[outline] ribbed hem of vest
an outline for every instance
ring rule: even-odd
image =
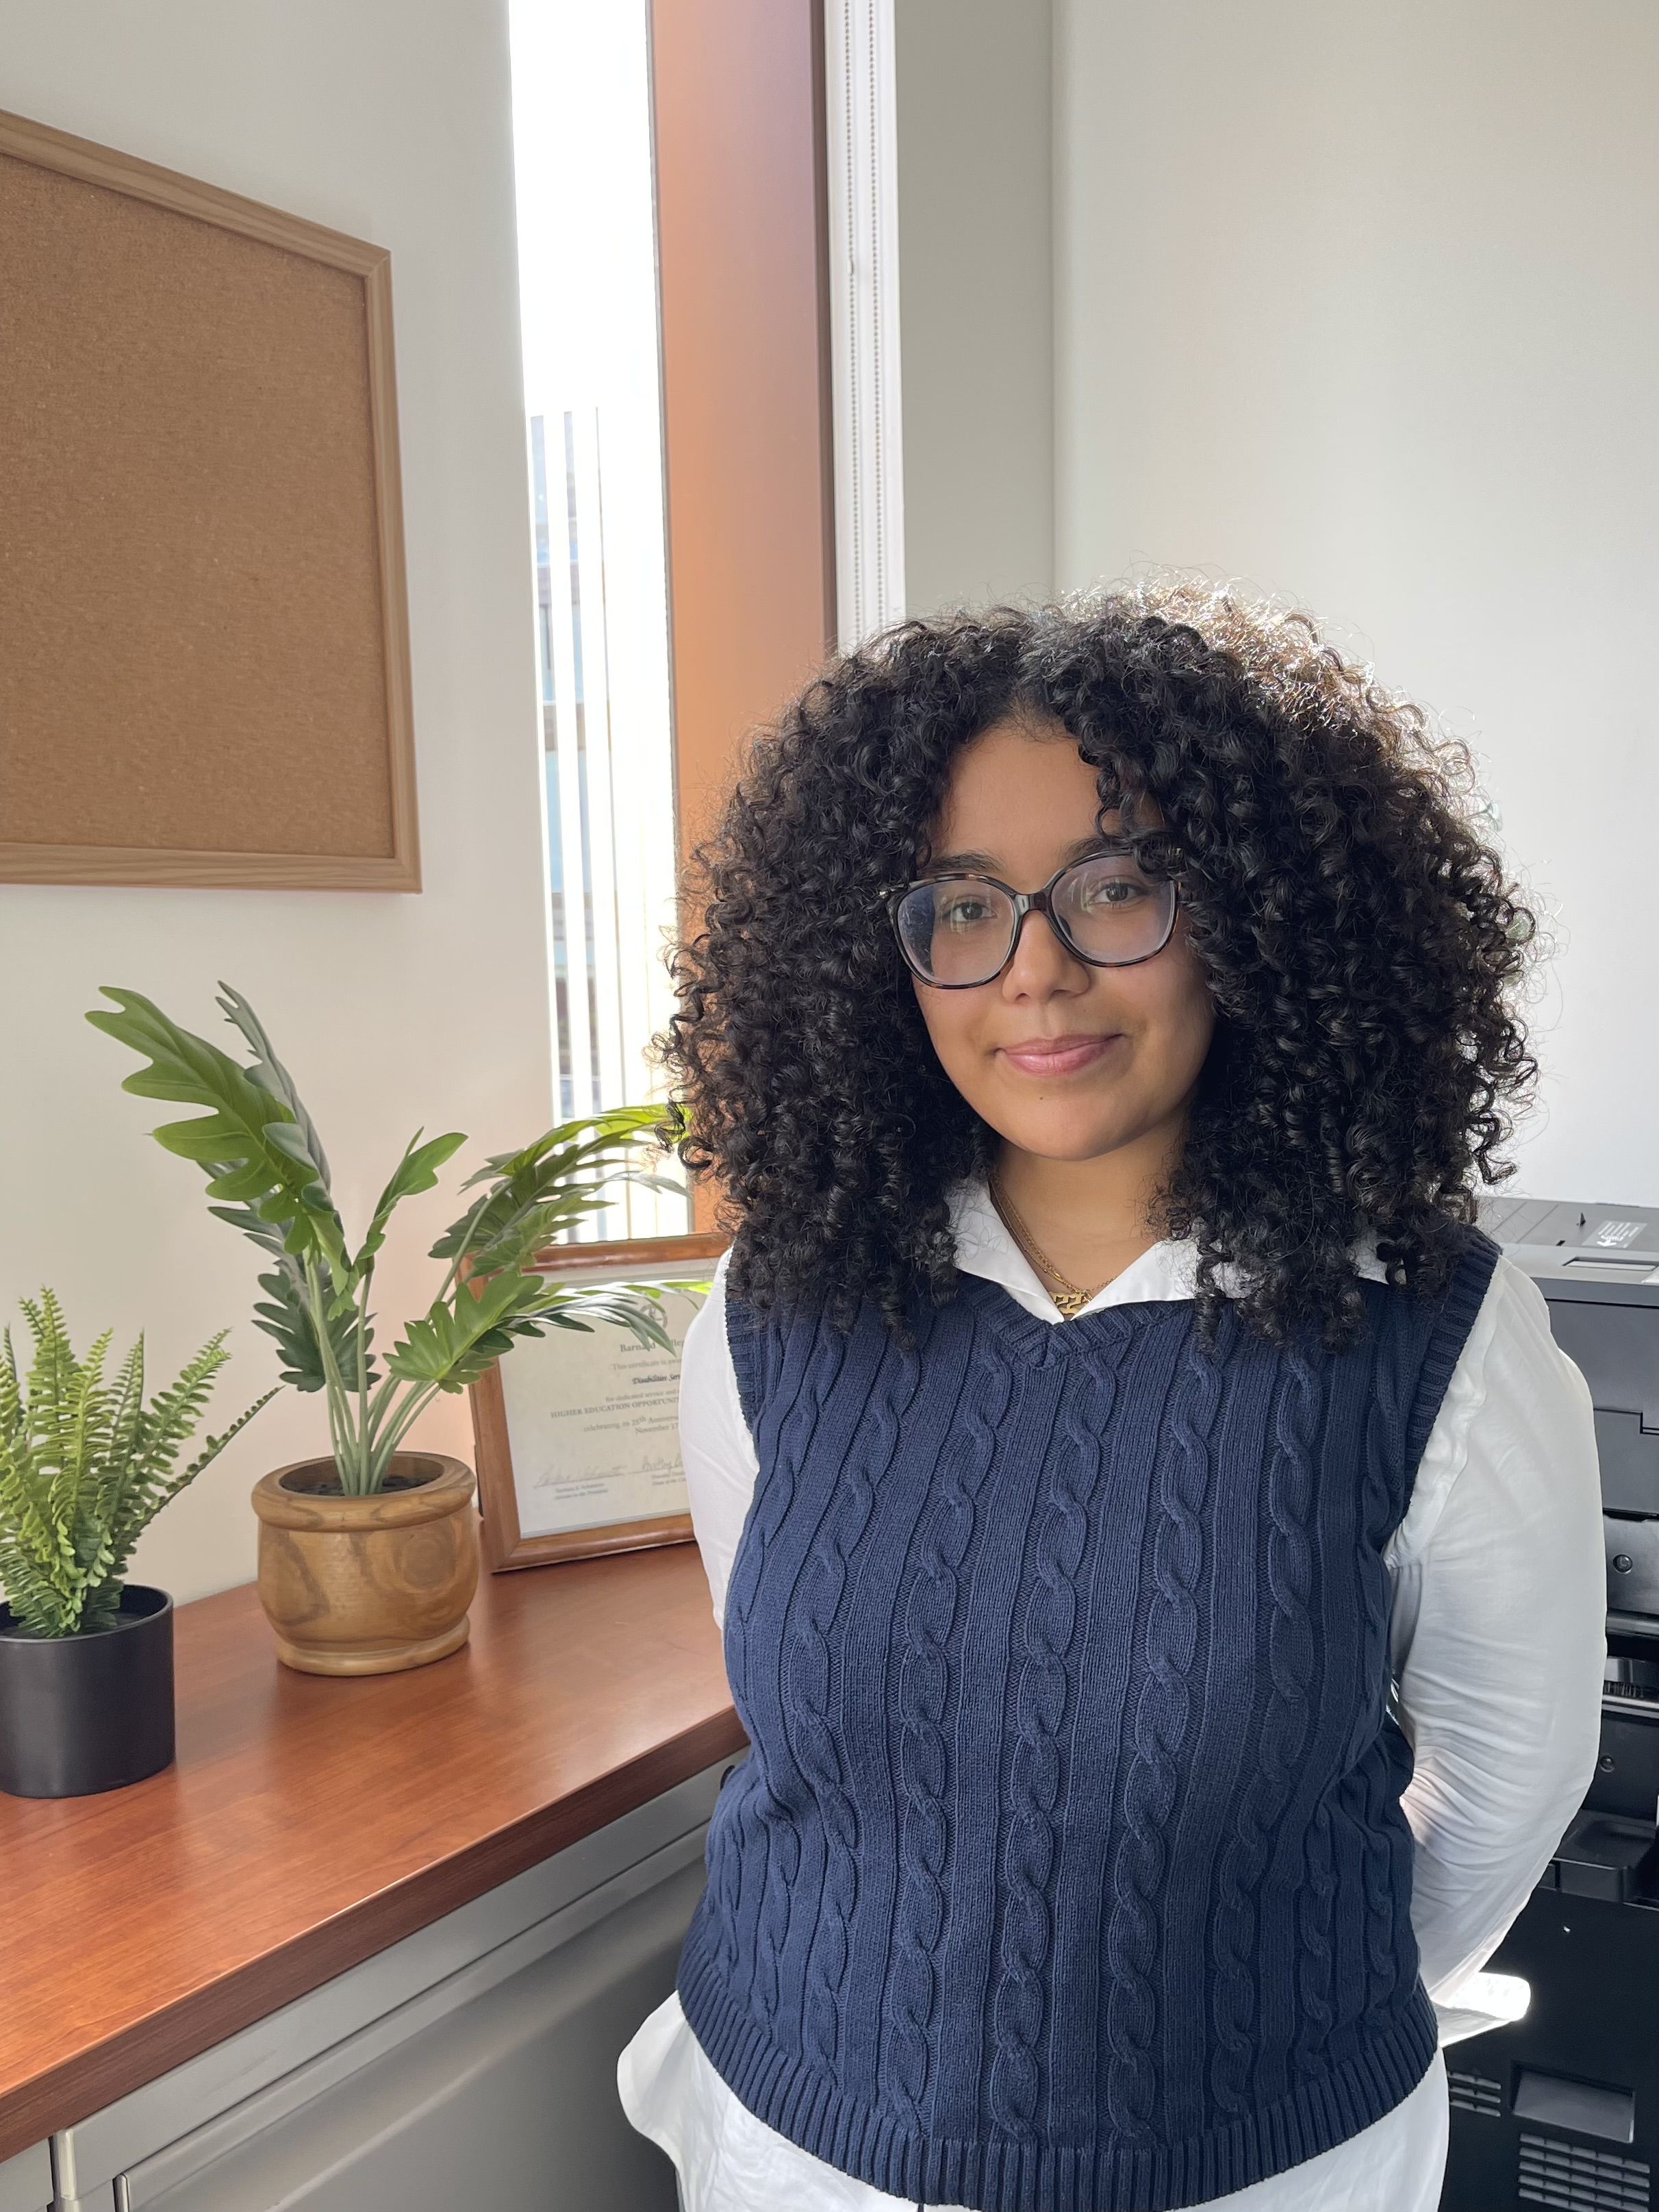
[[[987,2212],[1174,2212],[1220,2197],[1297,2166],[1349,2139],[1400,2105],[1425,2076],[1438,2045],[1437,2020],[1419,1978],[1404,2010],[1371,2037],[1360,2055],[1272,2105],[1171,2145],[1048,2145],[1006,2136],[968,2140],[919,2136],[771,2044],[763,2026],[726,1993],[695,1920],[681,1956],[676,1986],[687,2021],[716,2071],[748,2111],[803,2150],[901,2200]]]

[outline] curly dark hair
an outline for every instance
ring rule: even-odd
[[[674,1100],[659,1139],[695,1172],[714,1171],[732,1290],[757,1307],[811,1305],[843,1329],[869,1299],[899,1345],[913,1346],[908,1302],[951,1297],[957,1276],[946,1193],[955,1179],[987,1168],[1000,1139],[952,1085],[936,1058],[878,893],[921,872],[954,756],[979,732],[1012,714],[1059,720],[1096,772],[1102,811],[1154,798],[1217,1018],[1178,1164],[1154,1200],[1163,1233],[1196,1243],[1195,1328],[1211,1347],[1224,1304],[1261,1339],[1279,1345],[1308,1323],[1336,1351],[1363,1334],[1365,1314],[1350,1247],[1370,1227],[1391,1282],[1429,1297],[1443,1290],[1476,1212],[1475,1177],[1490,1186],[1516,1172],[1496,1156],[1537,1073],[1516,1010],[1539,922],[1483,836],[1470,750],[1335,650],[1306,612],[1182,576],[1137,582],[1041,608],[1004,606],[903,623],[829,664],[752,743],[716,828],[690,854],[683,895],[704,927],[668,957],[680,1007],[653,1045]]]

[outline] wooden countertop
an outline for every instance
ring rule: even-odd
[[[176,1615],[178,1752],[174,1765],[138,1784],[94,1796],[55,1800],[0,1797],[0,2160],[88,2114],[742,1747],[699,1551],[688,1542],[480,1577],[468,1644],[447,1659],[403,1674],[344,1680],[305,1675],[279,1665],[252,1583],[179,1607]]]

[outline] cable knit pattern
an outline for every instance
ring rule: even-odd
[[[1196,1589],[1204,1562],[1203,1511],[1210,1482],[1210,1438],[1221,1397],[1221,1373],[1189,1332],[1171,1401],[1171,1447],[1161,1455],[1158,1519],[1151,1553],[1154,1589],[1148,1626],[1146,1668],[1133,1715],[1133,1753],[1123,1793],[1127,1836],[1114,1864],[1115,1911],[1110,1923],[1108,1952],[1113,1976],[1106,2016],[1111,2057],[1106,2084],[1112,2126],[1125,2138],[1139,2142],[1150,2130],[1159,2087],[1152,2049],[1158,2024],[1158,1999],[1153,1979],[1158,1959],[1160,1913],[1169,1857],[1168,1830],[1175,1810],[1192,1714],[1188,1683],[1199,1631]]]
[[[1262,1343],[1225,1310],[1213,1355],[1196,1340],[1190,1301],[1125,1301],[1051,1325],[988,1278],[963,1276],[951,1299],[915,1309],[916,1350],[901,1355],[871,1309],[843,1335],[809,1314],[759,1316],[726,1291],[728,1339],[760,1470],[728,1583],[726,1638],[733,1697],[754,1750],[714,1805],[703,1888],[676,1977],[683,2012],[714,2068],[750,2111],[811,2154],[898,2198],[996,2212],[1170,2212],[1245,2188],[1356,2135],[1411,2094],[1437,2045],[1410,1923],[1409,1747],[1389,1717],[1384,1548],[1407,1510],[1423,1444],[1498,1256],[1490,1238],[1467,1228],[1451,1288],[1434,1302],[1364,1278],[1365,1335],[1346,1352]]]
[[[729,1680],[739,1713],[745,1711],[748,1680],[747,1628],[750,1608],[761,1583],[769,1540],[787,1516],[793,1491],[790,1470],[808,1448],[842,1364],[842,1346],[834,1342],[815,1364],[811,1382],[805,1395],[779,1397],[779,1461],[782,1478],[757,1498],[742,1559],[734,1560],[723,1630],[723,1649]],[[772,1789],[768,1759],[759,1743],[745,1765],[742,1798],[757,1800],[751,1819],[767,1846],[759,1854],[761,1869],[771,1894],[771,1871],[779,1855],[771,1845],[781,1836],[784,1856],[798,1855],[799,1833]],[[718,1858],[711,1828],[708,1859],[710,1881],[719,1881],[723,1907],[722,1934],[727,1972],[735,1969],[742,1875],[746,1858],[734,1834],[723,1833]],[[772,1376],[761,1367],[769,1347],[744,1326],[741,1310],[727,1326],[744,1407],[759,1404],[761,1391]],[[773,1339],[774,1370],[780,1348]]]
[[[1293,2051],[1297,2070],[1315,2071],[1334,2019],[1332,1998],[1334,1972],[1332,1911],[1336,1889],[1328,1805],[1322,1793],[1315,1802],[1304,1836],[1304,1874],[1297,1893],[1297,1949],[1296,1965],[1300,2009]],[[1309,1427],[1297,1434],[1294,1446],[1299,1467],[1314,1465],[1314,1447],[1327,1410],[1323,1395],[1330,1379],[1328,1366],[1315,1367],[1293,1356],[1288,1363],[1296,1376]],[[1316,1670],[1325,1662],[1326,1643],[1317,1615],[1318,1593],[1310,1590],[1303,1600],[1304,1615],[1296,1624],[1295,1648],[1311,1652]],[[1317,1727],[1318,1713],[1312,1699],[1304,1700],[1304,1716],[1310,1727]]]
[[[1090,1539],[1091,1499],[1099,1481],[1115,1388],[1111,1363],[1127,1349],[1133,1325],[1109,1309],[1115,1342],[1087,1410],[1094,1426],[1085,1425],[1079,1391],[1067,1389],[1060,1396],[1060,1447],[1051,1457],[1031,1555],[1035,1579],[1025,1614],[1013,1705],[1015,1735],[1010,1775],[1010,1802],[1002,1863],[1006,1901],[999,1947],[1000,1972],[992,2008],[994,2048],[988,2081],[988,2106],[997,2126],[1012,2136],[1035,2136],[1040,2076],[1036,2051],[1048,1997],[1051,1902],[1063,1777],[1060,1737],[1071,1687],[1066,1662],[1076,1635],[1079,1610],[1076,1577]]]
[[[1309,1531],[1314,1501],[1312,1448],[1322,1394],[1318,1377],[1304,1356],[1289,1350],[1274,1407],[1273,1434],[1266,1479],[1265,1571],[1269,1692],[1257,1745],[1255,1766],[1246,1784],[1233,1836],[1222,1853],[1214,1943],[1218,1968],[1212,2004],[1218,2042],[1212,2060],[1211,2087],[1217,2106],[1230,2115],[1249,2109],[1252,2070],[1258,2051],[1255,1964],[1260,1935],[1256,1904],[1275,1830],[1289,1798],[1307,1727],[1309,1686],[1313,1658],[1310,1613],[1312,1555]]]
[[[1354,1994],[1358,2012],[1386,2005],[1402,1968],[1393,1940],[1391,1902],[1397,1873],[1386,1819],[1388,1792],[1402,1790],[1411,1774],[1409,1751],[1402,1771],[1392,1771],[1388,1746],[1382,1735],[1389,1667],[1389,1603],[1386,1572],[1366,1563],[1361,1577],[1363,1666],[1365,1681],[1382,1687],[1358,1709],[1345,1756],[1346,1771],[1334,1800],[1360,1867],[1365,1904],[1364,1988]],[[1374,1367],[1359,1509],[1363,1536],[1380,1560],[1401,1517],[1392,1511],[1388,1478],[1389,1437],[1401,1433],[1404,1412],[1396,1361],[1384,1357]]]
[[[962,1438],[942,1453],[940,1496],[927,1518],[926,1542],[903,1615],[903,1649],[897,1673],[897,1771],[901,1794],[899,1883],[893,1929],[893,1954],[884,2007],[884,2078],[892,2101],[913,2130],[921,2128],[936,2027],[938,1979],[934,1961],[945,1920],[950,1823],[947,1799],[953,1761],[945,1731],[952,1686],[951,1641],[962,1594],[962,1572],[975,1530],[978,1499],[994,1462],[997,1435],[1012,1394],[1012,1370],[1008,1358],[993,1342],[984,1346],[979,1389],[962,1403]]]
[[[807,2058],[828,2072],[836,2069],[842,2027],[842,1996],[849,1955],[848,1932],[857,1902],[860,1835],[857,1805],[849,1788],[831,1709],[833,1657],[829,1641],[847,1582],[848,1562],[870,1519],[877,1484],[884,1481],[900,1442],[902,1416],[916,1388],[918,1361],[884,1350],[856,1449],[846,1455],[811,1547],[785,1646],[785,1684],[793,1712],[786,1708],[801,1771],[814,1793],[826,1856],[817,1923],[806,1966],[802,2043]],[[769,2011],[775,1998],[769,1973],[757,1978]],[[784,1886],[777,1901],[779,1924],[787,1917],[790,1890]]]

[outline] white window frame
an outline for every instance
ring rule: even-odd
[[[824,22],[838,642],[848,651],[871,633],[902,618],[905,611],[896,151],[895,0],[826,0]]]

